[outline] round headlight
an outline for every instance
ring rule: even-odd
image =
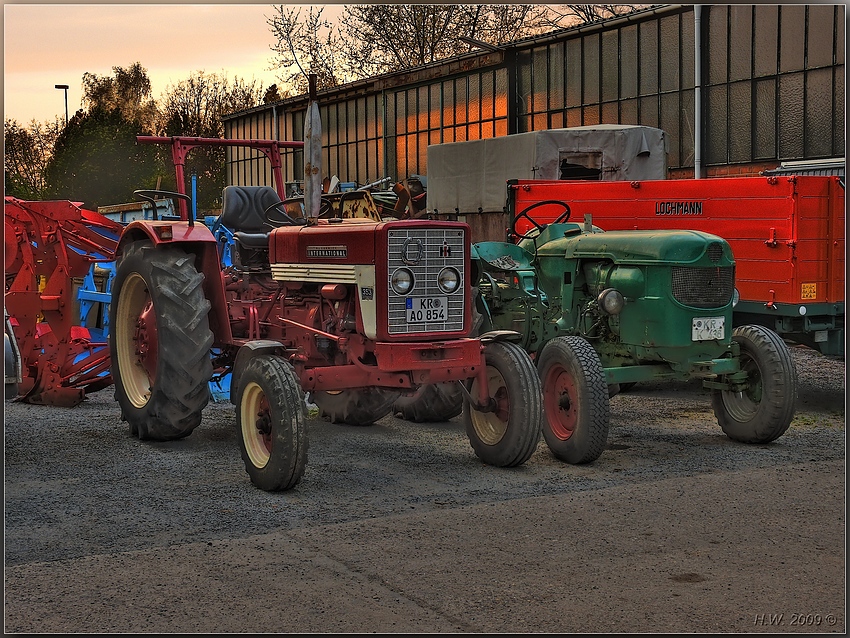
[[[624,306],[625,301],[623,296],[617,289],[609,288],[602,291],[597,298],[597,303],[604,312],[610,315],[615,315],[620,313]]]
[[[391,286],[394,292],[400,295],[406,295],[413,289],[415,280],[412,272],[405,268],[400,268],[393,272],[391,278]]]
[[[733,309],[738,304],[740,300],[740,296],[739,292],[737,288],[733,289],[732,303]]]
[[[457,290],[460,284],[460,275],[456,269],[447,267],[442,269],[439,273],[437,283],[441,291],[447,294],[451,294]]]

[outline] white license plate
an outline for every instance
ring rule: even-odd
[[[724,340],[724,331],[725,317],[696,317],[692,319],[692,341]]]
[[[448,301],[447,297],[410,297],[406,299],[406,313],[407,323],[445,322],[447,320],[448,306]]]

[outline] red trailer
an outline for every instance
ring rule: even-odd
[[[593,224],[605,230],[689,229],[704,231],[723,237],[732,245],[736,261],[736,280],[741,299],[735,310],[734,325],[757,323],[773,329],[787,339],[805,344],[831,356],[844,356],[845,222],[844,186],[842,176],[779,176],[613,182],[537,180],[509,180],[507,207],[515,215],[536,203],[552,200],[569,204],[572,220],[581,220],[590,214]],[[561,205],[535,207],[533,217],[540,223],[550,222],[564,210]]]

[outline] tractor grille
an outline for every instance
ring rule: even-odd
[[[454,332],[464,330],[465,292],[467,285],[464,269],[466,245],[465,231],[460,228],[401,228],[388,230],[388,333],[393,334],[405,334],[429,332]],[[444,320],[413,322],[410,310],[411,303],[422,298],[436,300],[441,306],[444,300],[447,306]],[[409,295],[399,295],[392,289],[391,280],[393,273],[400,268],[405,268],[414,274],[415,284]],[[460,284],[455,292],[448,295],[438,287],[438,275],[446,267],[454,268],[460,274]]]
[[[683,267],[672,267],[672,288],[674,298],[684,305],[697,308],[719,308],[728,304],[732,298],[734,287],[734,266],[726,267],[709,267],[705,268]]]

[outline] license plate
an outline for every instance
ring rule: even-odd
[[[447,320],[448,302],[447,297],[416,297],[406,299],[406,313],[407,323],[445,322]]]
[[[724,331],[725,317],[710,317],[704,318],[696,317],[692,319],[692,341],[724,340]]]

